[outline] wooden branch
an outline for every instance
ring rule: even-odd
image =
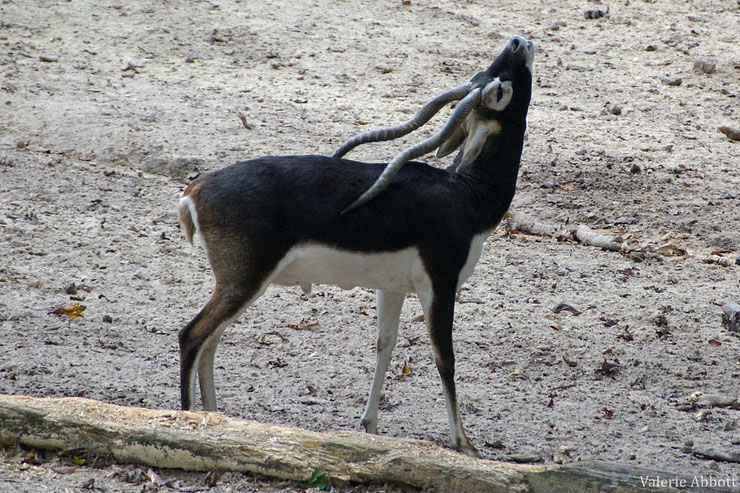
[[[645,482],[643,478],[678,477],[674,474],[601,463],[581,463],[564,466],[512,464],[470,458],[425,441],[379,436],[347,431],[320,433],[293,428],[232,419],[216,413],[157,410],[116,406],[81,398],[40,398],[0,395],[0,445],[49,450],[80,448],[118,462],[199,471],[240,471],[305,482],[316,467],[337,481],[368,483],[392,483],[439,491],[512,492],[656,491],[655,486]],[[668,487],[658,491],[679,491]]]
[[[622,238],[618,236],[606,235],[595,232],[586,226],[584,225],[579,225],[574,232],[574,237],[582,243],[593,246],[612,251],[620,251],[621,249]]]
[[[561,240],[572,239],[589,246],[594,246],[612,251],[621,251],[623,238],[618,236],[599,234],[582,224],[576,227],[571,225],[561,228],[546,224],[537,222],[526,218],[518,214],[510,213],[504,223],[504,227],[509,231],[520,232],[540,236],[552,237]]]
[[[504,223],[504,227],[509,231],[520,232],[539,236],[556,237],[562,235],[565,231],[548,224],[540,223],[515,213],[509,213]]]

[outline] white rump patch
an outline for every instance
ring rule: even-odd
[[[198,218],[198,214],[194,203],[190,197],[186,196],[181,196],[179,203],[180,208],[187,207],[189,212],[195,229],[193,235],[194,245],[196,244],[201,246],[207,255],[208,254],[206,244],[202,236]]]

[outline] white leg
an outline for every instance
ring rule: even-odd
[[[218,332],[212,335],[204,345],[198,360],[198,378],[200,387],[203,410],[208,411],[217,411],[214,377],[214,360],[215,354],[221,334],[219,330]]]
[[[377,419],[380,396],[392,352],[397,342],[398,328],[401,310],[405,297],[405,293],[398,293],[379,290],[377,294],[378,320],[377,355],[376,366],[369,398],[361,421],[367,433],[377,434]]]

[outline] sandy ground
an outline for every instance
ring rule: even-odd
[[[721,322],[722,304],[740,300],[740,145],[717,130],[721,125],[740,127],[740,8],[735,1],[504,2],[476,1],[273,1],[204,1],[2,0],[0,12],[0,393],[40,396],[82,396],[117,404],[171,409],[179,406],[177,332],[206,302],[213,282],[203,253],[186,245],[174,215],[177,198],[195,169],[203,172],[266,154],[328,154],[355,132],[402,122],[423,103],[486,67],[511,35],[520,34],[538,43],[532,103],[518,190],[511,210],[550,225],[582,224],[625,239],[623,253],[498,229],[488,240],[476,271],[462,290],[456,313],[457,378],[467,432],[486,459],[539,462],[601,460],[740,481],[740,463],[700,457],[708,447],[731,453],[740,449],[740,411],[729,407],[701,408],[693,404],[699,393],[740,398],[740,338]],[[220,410],[229,415],[320,430],[358,429],[374,366],[375,308],[371,290],[317,286],[309,298],[296,289],[273,287],[224,335],[217,357],[216,380]],[[400,340],[389,370],[379,421],[381,433],[448,442],[445,406],[417,300],[411,295],[404,308]],[[64,491],[93,479],[108,492],[168,488],[123,482],[120,465],[61,474],[52,470],[64,459],[29,459],[27,452],[10,450],[0,460],[0,488],[4,491]],[[351,157],[383,162],[439,126],[438,118],[420,133],[390,144],[363,146]],[[298,487],[227,474],[212,491],[294,489]],[[202,475],[160,471],[173,488],[191,492],[205,487]],[[53,312],[78,303],[87,307],[79,319]],[[584,10],[605,10],[600,19],[585,19]],[[552,311],[561,302],[578,311]]]

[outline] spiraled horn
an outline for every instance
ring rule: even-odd
[[[366,143],[384,141],[395,139],[403,136],[415,130],[427,122],[448,103],[454,101],[464,98],[470,91],[473,85],[470,82],[465,84],[451,89],[441,94],[425,105],[413,115],[411,119],[404,123],[397,126],[365,132],[357,135],[345,142],[333,155],[333,157],[341,158],[356,146]]]
[[[480,104],[481,98],[481,88],[476,88],[467,95],[457,106],[442,129],[436,134],[422,142],[404,151],[393,159],[386,167],[371,187],[349,206],[341,212],[344,214],[362,205],[371,200],[387,188],[394,177],[406,163],[435,149],[451,135],[465,120],[467,116],[474,107]]]

